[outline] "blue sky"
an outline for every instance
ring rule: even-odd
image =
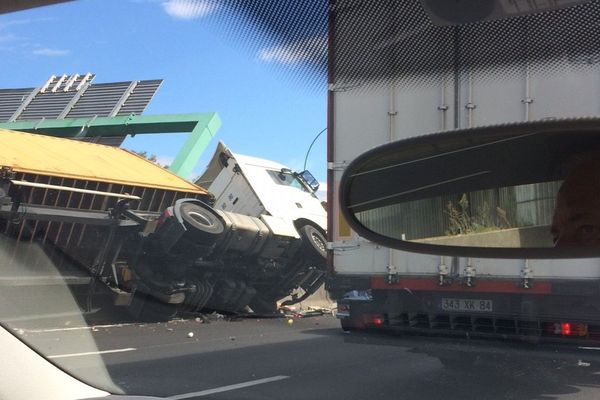
[[[3,61],[0,67],[0,88],[40,87],[50,75],[96,73],[95,83],[147,79],[164,79],[164,83],[144,114],[182,113],[216,111],[222,119],[222,127],[196,167],[194,174],[200,174],[219,139],[235,152],[271,159],[295,169],[301,169],[307,149],[313,139],[326,125],[326,87],[308,90],[300,81],[287,78],[285,71],[297,67],[295,58],[281,48],[251,48],[225,34],[210,17],[217,3],[201,0],[81,0],[73,2],[0,16],[0,51]],[[165,163],[170,162],[186,139],[185,135],[147,135],[127,139],[123,147],[155,154]],[[326,179],[325,134],[315,143],[308,160],[308,167],[321,183]]]

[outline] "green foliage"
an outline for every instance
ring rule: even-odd
[[[450,200],[447,205],[445,212],[449,218],[449,230],[445,233],[448,235],[456,235],[469,233],[472,224],[470,215],[468,211],[469,203],[466,194],[463,194],[456,207]]]
[[[162,165],[158,163],[158,159],[156,155],[151,153],[149,156],[147,151],[132,151],[136,154],[162,167],[163,168],[168,169],[170,165]]]
[[[493,212],[486,200],[478,206],[473,215],[471,213],[469,200],[466,193],[461,196],[456,205],[451,201],[447,202],[445,213],[449,219],[449,228],[446,232],[446,235],[457,235],[490,231],[501,229],[510,228],[511,226],[506,216],[506,211],[499,207],[496,207]]]

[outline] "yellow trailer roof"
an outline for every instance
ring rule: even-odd
[[[0,166],[8,166],[19,172],[47,175],[75,179],[99,181],[127,185],[203,194],[207,191],[183,179],[171,172],[139,156],[124,149],[74,140],[13,131],[0,128]]]

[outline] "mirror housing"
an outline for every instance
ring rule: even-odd
[[[564,119],[501,125],[458,130],[410,138],[375,148],[361,155],[347,167],[340,184],[340,202],[343,215],[354,230],[365,238],[388,247],[414,252],[480,257],[533,258],[570,258],[599,256],[600,246],[586,246],[554,247],[552,229],[558,191],[564,179],[581,163],[592,160],[600,161],[600,119]],[[600,182],[597,206],[600,211]]]
[[[296,175],[311,189],[314,194],[318,191],[320,185],[317,179],[307,170],[305,170],[301,172]]]

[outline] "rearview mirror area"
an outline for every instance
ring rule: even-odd
[[[345,171],[340,184],[340,199],[342,212],[352,228],[360,235],[374,242],[396,249],[434,254],[482,257],[535,258],[567,258],[596,256],[600,254],[600,119],[578,119],[574,120],[553,120],[483,127],[432,134],[391,143],[371,150],[355,159]]]

